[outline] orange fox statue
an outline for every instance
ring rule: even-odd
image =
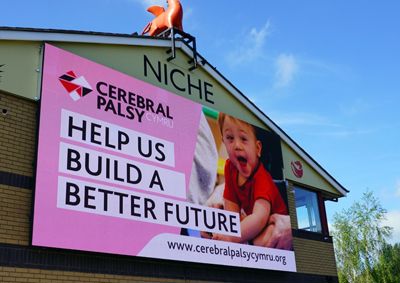
[[[168,6],[166,10],[160,6],[151,6],[146,10],[155,15],[154,19],[146,25],[142,32],[142,36],[143,35],[148,33],[151,36],[155,36],[168,29],[172,27],[183,31],[182,21],[183,15],[182,5],[179,0],[167,0]]]

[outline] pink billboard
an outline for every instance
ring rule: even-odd
[[[254,162],[258,170],[252,169],[251,153],[238,155],[232,154],[226,142],[218,141],[217,118],[213,119],[201,105],[157,87],[50,45],[46,44],[44,54],[37,163],[32,244],[38,246],[186,261],[289,271],[296,271],[295,261],[292,243],[281,247],[261,244],[261,234],[269,235],[274,224],[271,220],[274,213],[288,217],[287,206],[275,186],[267,169],[261,183],[270,182],[271,192],[261,192],[247,209],[247,216],[240,211],[243,207],[227,199],[226,170],[229,164],[237,165],[238,181],[247,169],[251,178],[260,171],[261,141],[259,155]],[[259,229],[244,223],[250,221],[253,210],[258,212],[260,221],[266,222]],[[224,132],[231,118],[225,118]]]

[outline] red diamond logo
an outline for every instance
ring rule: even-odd
[[[72,71],[68,71],[63,75],[59,77],[59,80],[63,86],[69,94],[71,98],[75,101],[88,94],[92,91],[92,88],[83,76],[79,76],[79,77]]]

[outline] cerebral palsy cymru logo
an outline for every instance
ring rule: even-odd
[[[59,80],[64,87],[67,91],[72,99],[75,101],[88,94],[92,91],[92,88],[83,76],[79,76],[79,78],[73,71],[69,71],[63,75],[59,77]]]

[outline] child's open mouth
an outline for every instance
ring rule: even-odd
[[[247,164],[247,159],[245,157],[239,156],[238,155],[237,159],[241,167],[245,167]]]

